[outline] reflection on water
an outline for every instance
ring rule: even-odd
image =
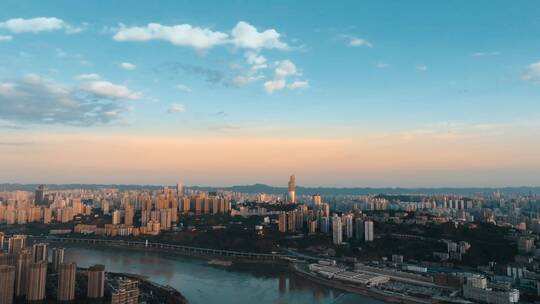
[[[125,249],[106,249],[66,248],[66,261],[76,261],[80,266],[86,267],[95,264],[105,264],[108,271],[134,273],[144,275],[157,283],[169,285],[177,289],[193,304],[220,303],[242,304],[253,303],[261,304],[270,303],[282,304],[289,303],[315,303],[322,304],[333,303],[348,304],[357,303],[378,304],[382,302],[361,296],[342,292],[337,290],[321,286],[292,273],[282,267],[274,266],[247,265],[224,268],[207,265],[206,261],[184,257],[153,252],[132,251]]]

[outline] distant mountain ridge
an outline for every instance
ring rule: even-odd
[[[310,195],[314,194],[329,195],[342,195],[397,194],[443,194],[472,195],[482,193],[486,194],[498,191],[508,194],[540,194],[540,186],[534,187],[529,186],[517,187],[507,187],[493,188],[487,187],[455,188],[451,187],[429,188],[412,188],[390,187],[373,188],[367,187],[308,187],[298,186],[296,189],[298,195]],[[188,189],[208,191],[231,191],[243,193],[254,193],[283,194],[287,194],[287,187],[276,187],[263,184],[254,184],[252,185],[238,185],[227,187],[199,186],[187,186]],[[118,184],[47,184],[48,190],[85,189],[114,188],[121,190],[159,190],[162,186],[156,185],[140,185]],[[26,184],[4,183],[0,185],[0,191],[13,191],[18,190],[33,191],[37,188],[38,184]],[[167,187],[175,187],[171,185]]]

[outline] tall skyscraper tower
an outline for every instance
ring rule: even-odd
[[[13,298],[15,278],[15,267],[7,265],[0,265],[0,304],[13,304]]]
[[[46,294],[46,286],[47,266],[47,262],[43,261],[38,261],[40,262],[31,263],[30,266],[27,295],[26,297],[28,301],[40,301],[44,299]]]
[[[288,184],[288,202],[293,204],[296,203],[296,187],[295,174],[291,175]]]
[[[63,263],[59,265],[58,272],[58,282],[57,301],[71,301],[75,299],[75,292],[76,272],[77,268],[76,263]]]
[[[46,203],[45,200],[46,185],[39,185],[37,189],[35,191],[35,204],[38,205],[42,205]]]
[[[177,192],[177,196],[179,197],[183,196],[184,192],[184,187],[182,183],[177,183],[176,188]]]
[[[340,217],[336,215],[335,214],[332,218],[332,228],[333,244],[337,245],[341,245],[342,243],[342,222]]]
[[[65,248],[53,248],[52,251],[52,259],[53,269],[56,271],[58,271],[59,265],[63,263],[64,263]]]
[[[88,268],[88,277],[87,296],[92,299],[101,298],[104,296],[105,271],[105,270],[104,265],[95,265]]]
[[[366,242],[372,242],[374,238],[374,226],[373,221],[366,221],[365,224],[365,230],[364,228],[365,234],[365,238],[364,238]]]

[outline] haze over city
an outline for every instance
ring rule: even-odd
[[[187,185],[227,186],[260,183],[282,186],[284,177],[296,172],[302,186],[375,187],[468,187],[539,186],[540,166],[540,119],[540,67],[537,2],[525,0],[514,6],[502,1],[457,1],[371,2],[275,1],[264,4],[251,1],[230,1],[190,2],[184,1],[95,3],[67,1],[7,1],[0,3],[0,181],[23,183],[175,184],[180,176]]]

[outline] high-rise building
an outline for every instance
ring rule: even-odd
[[[58,247],[52,249],[52,261],[53,269],[57,272],[60,264],[64,263],[64,261],[65,249],[63,248]]]
[[[10,265],[0,265],[0,304],[13,304],[13,298],[15,278],[15,267]]]
[[[330,216],[330,208],[329,204],[325,203],[323,203],[322,206],[323,216],[328,217]]]
[[[87,296],[92,299],[101,298],[104,296],[105,273],[105,269],[104,265],[95,265],[88,268],[88,277]]]
[[[177,183],[176,187],[177,197],[182,197],[184,194],[184,187],[182,183]]]
[[[283,212],[284,213],[280,213],[278,217],[278,221],[279,231],[282,232],[286,232],[287,230],[287,214]]]
[[[115,210],[112,215],[112,223],[113,225],[117,225],[120,224],[121,220],[121,215],[119,210]]]
[[[345,235],[346,239],[351,239],[353,236],[353,215],[351,214],[347,214],[342,216],[342,220],[345,230]]]
[[[138,281],[133,280],[129,279],[124,279],[118,283],[118,288],[113,291],[111,297],[111,304],[137,304],[139,295]]]
[[[367,220],[369,221],[365,221],[364,230],[364,238],[366,242],[370,242],[373,241],[374,237],[374,226],[373,221]]]
[[[288,184],[288,202],[291,203],[296,203],[296,187],[295,174],[291,175]]]
[[[40,301],[44,299],[46,294],[46,288],[47,266],[47,262],[43,261],[38,261],[40,262],[35,262],[30,264],[29,278],[28,283],[28,287],[26,297],[28,301]]]
[[[318,206],[322,204],[321,194],[320,196],[320,194],[316,194],[312,196],[312,203],[316,206]]]
[[[330,218],[328,217],[321,217],[320,220],[320,231],[323,233],[329,233],[330,229]]]
[[[28,288],[29,277],[30,269],[30,265],[32,262],[32,252],[28,249],[24,249],[17,255],[15,269],[15,296],[22,296],[26,295]]]
[[[358,241],[364,240],[365,232],[364,226],[364,222],[362,218],[356,218],[355,221],[355,236]]]
[[[44,185],[39,185],[37,189],[35,191],[35,204],[37,205],[41,205],[46,204],[45,198],[46,186]]]
[[[288,231],[293,232],[297,231],[296,230],[296,215],[294,211],[287,213],[287,227]]]
[[[26,235],[15,235],[8,239],[8,253],[12,254],[16,254],[26,247]]]
[[[57,301],[71,301],[75,299],[75,292],[76,272],[77,268],[76,263],[63,263],[59,265],[58,272],[58,280]]]
[[[133,225],[134,211],[133,207],[129,205],[126,205],[125,209],[124,218],[124,224],[130,226],[132,226]]]
[[[332,218],[332,228],[333,244],[337,245],[341,245],[342,243],[342,222],[340,217],[336,215],[335,214]]]
[[[48,249],[47,251],[48,244],[46,243],[37,243],[32,245],[32,256],[33,262],[44,261],[48,262]]]

